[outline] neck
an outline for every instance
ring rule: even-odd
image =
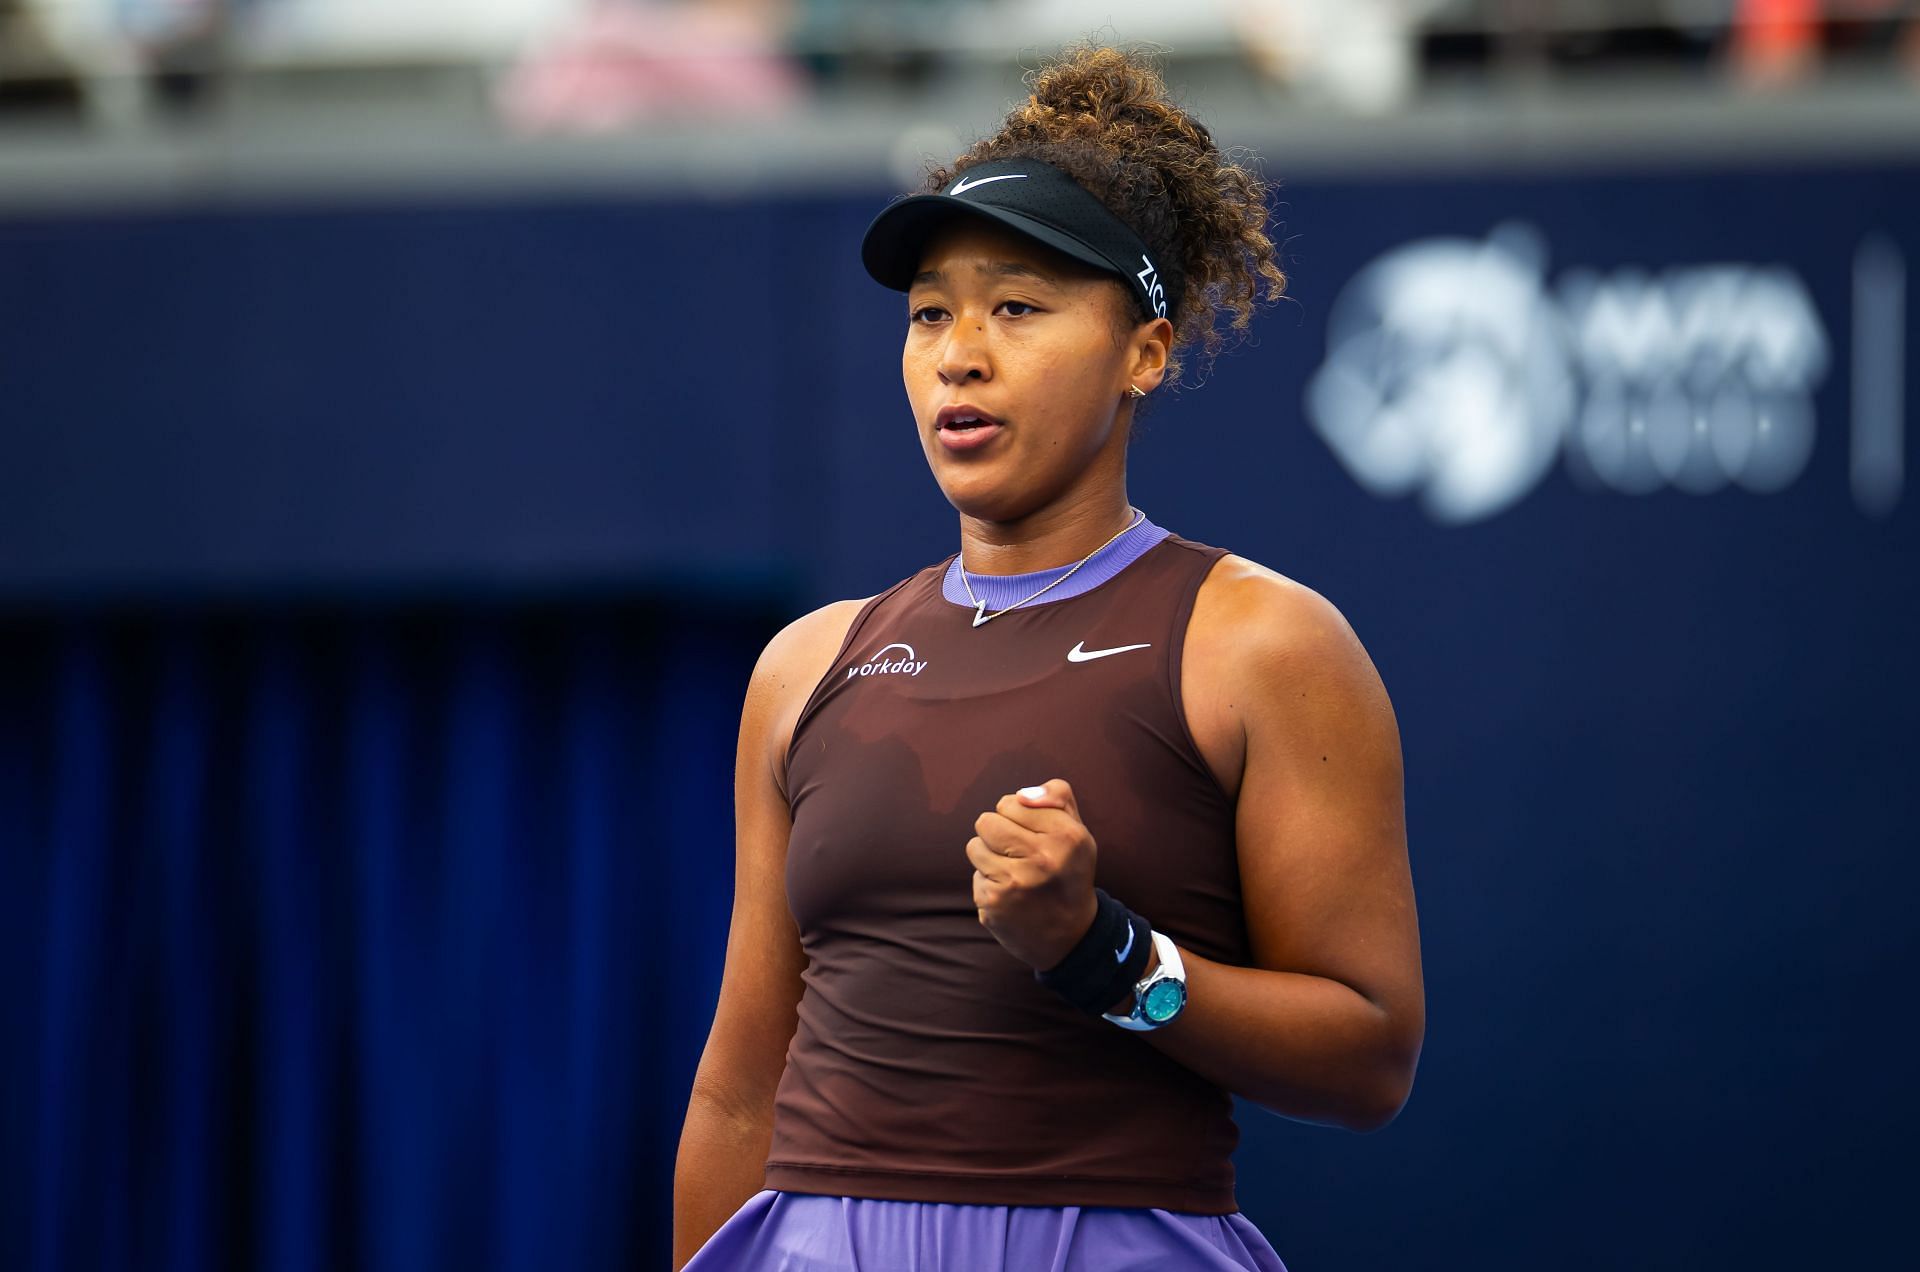
[[[994,521],[961,515],[962,567],[974,574],[1021,574],[1074,564],[1092,553],[1127,527],[1135,517],[1122,484],[1074,498],[1064,499],[1016,520]]]

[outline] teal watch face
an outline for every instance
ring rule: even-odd
[[[1143,1017],[1156,1024],[1164,1024],[1176,1017],[1184,1006],[1186,995],[1184,984],[1179,981],[1170,979],[1159,981],[1150,986],[1143,996],[1141,1007]]]

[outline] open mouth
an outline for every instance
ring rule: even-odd
[[[967,433],[982,429],[999,427],[1002,423],[997,418],[984,411],[966,404],[957,404],[940,409],[936,419],[936,430],[944,432]]]
[[[1002,422],[990,414],[966,404],[957,404],[941,409],[936,418],[936,435],[943,446],[950,451],[964,451],[983,446],[1003,428]]]

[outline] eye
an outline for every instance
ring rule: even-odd
[[[931,305],[923,305],[910,309],[910,323],[914,325],[927,325],[941,320],[947,317],[946,311],[939,306]]]
[[[1009,318],[1020,318],[1039,311],[1036,306],[1027,302],[1010,299],[1002,302],[1000,308]]]

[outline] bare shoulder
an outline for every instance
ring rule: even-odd
[[[1334,604],[1311,587],[1247,558],[1229,554],[1216,563],[1198,593],[1188,635],[1189,645],[1197,638],[1207,643],[1222,664],[1242,673],[1269,674],[1284,672],[1357,670],[1359,665],[1372,666],[1357,635]]]
[[[836,601],[794,620],[774,636],[764,648],[753,670],[743,712],[742,733],[758,735],[775,786],[784,789],[784,758],[797,720],[812,692],[829,669],[856,618],[871,598]]]
[[[835,601],[792,621],[775,635],[764,648],[753,671],[753,687],[779,697],[804,684],[803,693],[809,693],[828,669],[858,614],[871,598]]]
[[[1379,677],[1357,634],[1334,604],[1309,586],[1244,557],[1229,554],[1216,563],[1199,590],[1187,633],[1182,672],[1182,691],[1190,728],[1201,751],[1229,793],[1237,795],[1244,768],[1248,733],[1279,718],[1300,722],[1308,711],[1359,712],[1384,719],[1391,730],[1391,708]]]

